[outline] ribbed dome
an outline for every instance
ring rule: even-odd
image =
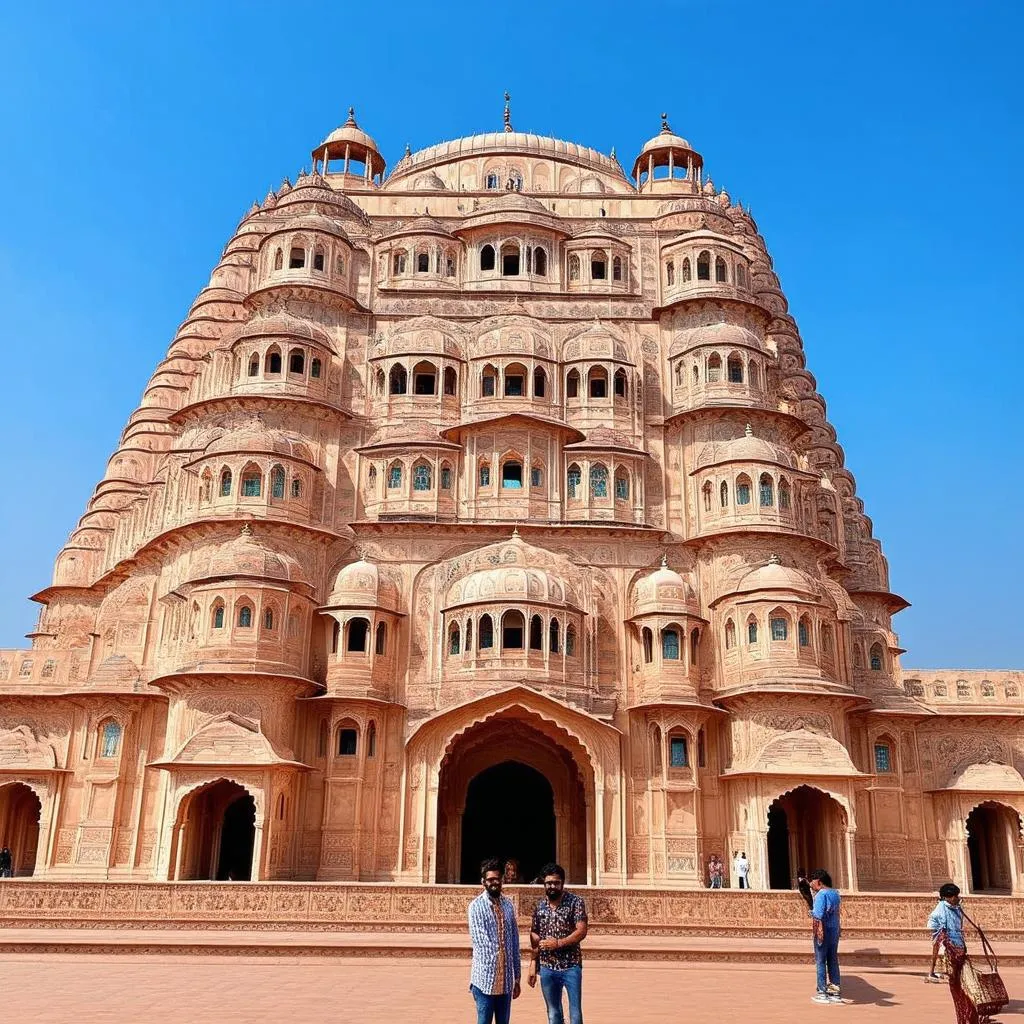
[[[396,586],[384,577],[377,565],[361,559],[343,567],[336,578],[327,602],[327,607],[354,608],[381,608],[394,612],[399,612],[399,598]]]
[[[647,614],[661,614],[700,615],[699,604],[693,589],[681,575],[668,567],[666,558],[663,558],[661,566],[651,574],[637,581],[634,587],[632,599],[632,615],[637,616]]]
[[[474,211],[474,215],[488,214],[498,212],[507,212],[518,211],[543,214],[551,217],[555,216],[544,203],[530,196],[517,192],[507,192],[495,198],[485,201]]]
[[[286,312],[279,312],[266,316],[257,316],[234,330],[229,337],[232,344],[236,341],[245,338],[275,336],[281,335],[310,341],[333,351],[333,345],[327,333],[319,327]]]
[[[772,591],[785,590],[818,596],[820,592],[818,584],[807,574],[793,567],[783,566],[778,556],[773,555],[767,563],[748,572],[740,580],[735,589],[734,593],[748,593],[758,591]]]
[[[792,452],[754,435],[751,427],[748,423],[744,435],[734,440],[709,444],[704,447],[697,460],[697,469],[729,462],[738,462],[771,464],[793,469],[797,468],[796,457]]]
[[[345,123],[330,133],[322,143],[320,148],[338,143],[346,143],[378,151],[377,145],[373,138],[358,127],[354,114],[354,108],[350,107],[348,113],[348,117]]]
[[[602,323],[598,322],[564,344],[562,357],[565,362],[575,361],[611,359],[619,362],[633,364],[625,345],[614,337]]]
[[[271,453],[310,463],[314,462],[313,456],[308,446],[300,440],[288,437],[278,430],[257,425],[248,425],[229,431],[212,441],[206,450],[206,454],[225,453]]]
[[[313,213],[303,213],[283,223],[267,236],[269,238],[276,234],[287,231],[312,230],[334,235],[350,242],[349,237],[342,225],[336,221],[321,214]]]
[[[254,535],[247,523],[239,536],[219,547],[211,557],[208,568],[201,578],[241,577],[257,579],[268,579],[304,583],[308,582],[305,577],[298,562],[289,556],[270,550]]]
[[[720,348],[728,348],[737,347],[752,348],[760,352],[765,351],[761,340],[755,332],[735,324],[725,323],[717,323],[689,329],[678,333],[670,346],[669,357],[672,358],[689,350],[704,346],[714,346]]]
[[[419,191],[427,191],[446,190],[446,185],[438,175],[432,171],[419,175],[413,180],[412,189]]]
[[[431,215],[427,214],[418,217],[394,231],[382,236],[380,240],[403,236],[429,234],[455,238],[446,226]]]

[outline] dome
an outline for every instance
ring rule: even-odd
[[[740,580],[734,589],[734,593],[747,593],[763,591],[776,591],[783,590],[818,596],[820,592],[818,584],[807,574],[793,567],[783,566],[777,555],[772,555],[767,563],[747,572]]]
[[[516,192],[506,192],[485,201],[469,214],[457,230],[461,231],[480,227],[507,224],[529,223],[566,236],[569,232],[558,215],[547,208],[544,203],[532,197]]]
[[[287,436],[280,431],[273,428],[264,427],[257,423],[227,431],[212,441],[206,449],[205,455],[220,453],[229,454],[270,453],[308,463],[314,464],[313,456],[308,446],[302,441]]]
[[[473,213],[478,214],[501,212],[518,211],[544,214],[550,216],[556,216],[539,200],[519,192],[506,192],[497,197],[483,202]]]
[[[953,773],[946,787],[947,789],[986,793],[1024,793],[1024,779],[1016,769],[1009,765],[997,762],[988,761],[981,763],[974,763],[964,766]]]
[[[637,581],[633,589],[632,602],[632,615],[637,616],[649,614],[690,615],[699,617],[700,613],[699,604],[693,589],[681,575],[668,567],[667,558],[663,557],[661,566],[651,574]]]
[[[345,160],[342,173],[351,174],[349,160],[353,159],[366,163],[366,181],[378,174],[383,176],[386,165],[373,138],[363,131],[356,122],[353,107],[349,107],[347,119],[343,125],[333,131],[312,153],[314,164],[319,160],[324,161],[322,172],[326,175],[336,172],[327,165],[330,160]]]
[[[716,323],[682,331],[677,334],[669,349],[669,358],[673,358],[687,351],[704,346],[713,346],[723,348],[742,347],[764,352],[764,346],[759,336],[753,331],[735,324],[725,323]]]
[[[327,608],[379,608],[398,613],[399,609],[399,599],[397,587],[382,575],[377,565],[364,560],[359,560],[343,567],[338,573],[326,604]]]
[[[646,163],[646,158],[651,154],[660,154],[654,162],[657,167],[668,162],[668,151],[677,150],[692,154],[695,166],[699,167],[703,164],[701,158],[686,139],[675,134],[671,129],[668,123],[666,114],[662,114],[662,124],[660,133],[647,141],[643,146],[634,164],[633,177],[637,178]]]
[[[614,243],[623,244],[623,240],[609,229],[598,223],[591,223],[579,229],[573,233],[572,238],[573,242],[586,239],[596,239],[614,242]]]
[[[734,440],[709,444],[704,447],[697,460],[697,469],[704,468],[729,462],[764,463],[780,466],[794,470],[798,468],[795,455],[786,449],[753,435],[752,427],[747,423],[744,435]]]
[[[280,224],[267,234],[266,238],[270,239],[275,235],[285,232],[306,230],[317,231],[333,235],[350,242],[349,237],[342,225],[324,215],[310,212],[311,213],[303,213]]]
[[[638,455],[647,454],[639,447],[624,433],[607,427],[600,426],[590,430],[584,440],[565,445],[565,450],[585,450],[608,451],[615,450],[632,452]]]
[[[450,238],[455,238],[446,226],[435,218],[430,216],[429,210],[426,214],[418,217],[394,231],[382,236],[381,240],[404,236],[429,234],[434,235],[439,235]]]
[[[600,322],[595,322],[586,330],[564,344],[562,354],[563,362],[611,360],[632,365],[633,361],[630,357],[625,345],[620,341]]]
[[[349,106],[348,117],[344,124],[331,132],[318,148],[322,150],[325,146],[333,148],[334,144],[341,143],[346,143],[379,152],[377,145],[373,138],[359,128],[355,119],[354,108]]]
[[[417,176],[412,183],[412,190],[427,191],[435,191],[446,190],[447,187],[440,177],[432,171]]]
[[[257,316],[235,329],[227,336],[232,344],[241,339],[274,336],[284,336],[308,341],[333,351],[333,345],[327,333],[319,327],[286,312],[280,312],[265,316]]]
[[[239,577],[307,583],[299,563],[289,556],[269,550],[255,535],[247,523],[238,537],[220,546],[211,557],[208,568],[201,578],[235,578]]]
[[[478,570],[455,582],[448,591],[445,610],[475,604],[508,603],[526,603],[578,608],[577,597],[571,586],[559,576],[544,568],[527,564],[532,552],[539,551],[523,542],[516,531],[511,540],[492,546],[493,559],[499,563],[493,567]]]

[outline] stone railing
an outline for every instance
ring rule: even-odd
[[[1024,672],[1010,670],[904,669],[901,674],[904,691],[910,696],[937,709],[965,706],[973,709],[990,708],[997,712],[1004,707],[1024,712]]]

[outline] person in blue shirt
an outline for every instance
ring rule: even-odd
[[[967,954],[963,928],[963,912],[960,906],[960,888],[951,882],[943,884],[939,890],[939,902],[928,918],[928,926],[932,933],[934,951],[940,944],[944,946],[949,968],[949,987],[955,1010],[957,1024],[978,1024],[979,1014],[962,986],[962,973]]]
[[[816,993],[811,1000],[818,1003],[842,1003],[840,989],[841,982],[838,960],[838,947],[840,935],[840,894],[833,886],[829,872],[818,868],[811,874],[810,885],[813,895],[811,914],[813,920],[814,938],[813,943],[816,966]]]

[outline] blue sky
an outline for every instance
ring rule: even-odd
[[[512,91],[514,126],[611,150],[627,165],[667,110],[673,127],[701,150],[714,181],[750,205],[772,253],[828,410],[890,563],[892,586],[914,605],[895,619],[912,667],[1024,667],[1024,638],[1016,606],[1024,565],[1019,367],[1022,336],[1021,84],[1015,76],[1024,5],[1007,2],[765,2],[626,4],[405,4],[139,3],[4,5],[0,10],[0,184],[5,201],[0,243],[1,340],[6,362],[0,425],[7,440],[7,485],[0,490],[0,646],[19,645],[36,618],[27,596],[49,583],[53,558],[83,510],[141,390],[247,206],[308,162],[310,149],[343,119],[350,103],[391,164],[411,147],[501,127],[502,91]]]

